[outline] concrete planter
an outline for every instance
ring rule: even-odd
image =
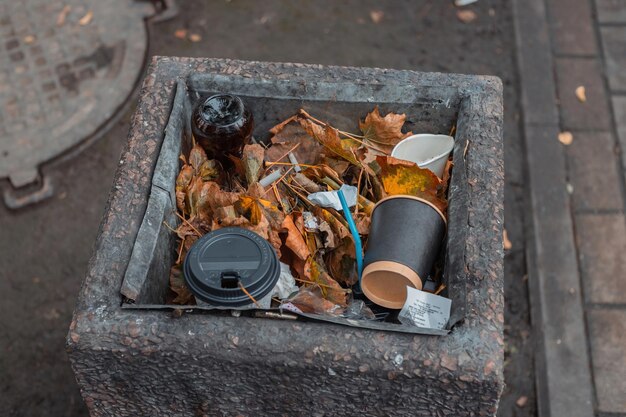
[[[373,69],[251,62],[211,59],[155,58],[150,66],[98,238],[68,336],[68,352],[86,403],[94,416],[205,415],[209,416],[494,415],[502,388],[503,264],[502,234],[503,214],[502,112],[501,83],[495,78]],[[447,132],[455,122],[458,130],[453,179],[450,191],[450,226],[445,273],[453,302],[453,331],[443,337],[394,333],[314,322],[288,321],[209,314],[173,314],[169,306],[160,305],[168,280],[159,279],[171,264],[167,234],[151,240],[141,236],[159,236],[163,219],[172,223],[171,171],[178,167],[159,158],[171,145],[164,132],[186,131],[185,119],[174,117],[190,104],[186,98],[198,91],[228,91],[251,97],[258,110],[257,128],[261,133],[305,104],[338,126],[349,128],[375,104],[381,104],[381,110],[406,112],[410,129],[416,132]]]

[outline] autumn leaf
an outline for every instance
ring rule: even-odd
[[[406,119],[406,114],[401,114],[389,113],[383,117],[380,115],[378,107],[375,107],[373,111],[366,116],[365,120],[359,123],[360,128],[366,141],[374,143],[376,147],[388,153],[390,153],[394,146],[403,139],[412,135],[413,132],[403,133],[402,128]]]
[[[302,312],[312,314],[329,315],[336,316],[340,315],[343,311],[341,307],[326,299],[322,295],[320,287],[302,287],[297,294],[290,299],[289,302],[299,308]]]
[[[191,218],[195,217],[197,215],[198,211],[200,197],[204,183],[201,178],[197,177],[193,177],[187,189],[185,197],[185,206]]]
[[[450,160],[448,160],[444,168],[443,176],[440,189],[438,193],[438,196],[444,199],[446,199],[446,195],[451,175],[453,166],[454,166],[453,162]]]
[[[243,150],[242,161],[246,179],[248,185],[257,182],[262,172],[264,156],[264,148],[258,144],[250,144],[245,146]]]
[[[317,141],[311,137],[298,121],[299,116],[295,115],[280,124],[273,127],[270,131],[273,135],[271,140],[272,144],[266,151],[266,161],[275,162],[283,161],[288,162],[287,158],[289,151],[292,151],[299,164],[314,165],[318,163],[324,147]]]
[[[360,165],[360,163],[356,156],[356,151],[360,145],[352,139],[341,139],[337,130],[328,125],[322,126],[309,119],[303,118],[298,120],[303,128],[322,145],[336,155],[355,165]]]
[[[177,208],[183,213],[188,213],[188,208],[185,204],[185,200],[187,189],[193,177],[193,168],[189,165],[185,164],[181,169],[178,176],[176,180],[175,189]]]
[[[306,260],[309,256],[309,251],[306,243],[301,233],[296,226],[293,219],[292,215],[286,215],[282,224],[283,229],[287,229],[287,236],[285,244],[292,252],[302,260]]]
[[[477,14],[474,11],[470,10],[458,10],[456,14],[457,14],[457,16],[458,20],[466,24],[471,22],[475,20],[477,18]]]
[[[202,147],[198,144],[195,144],[191,150],[189,156],[189,163],[193,168],[195,173],[197,174],[200,172],[200,168],[204,162],[208,160],[206,153]]]
[[[284,214],[278,207],[268,200],[242,195],[235,204],[235,208],[243,215],[250,220],[253,225],[258,225],[265,219],[272,228],[278,231],[283,227],[284,218]]]
[[[198,174],[202,179],[204,181],[213,181],[218,179],[222,173],[222,169],[220,164],[216,160],[213,159],[204,161],[199,167],[198,170]]]
[[[422,198],[432,203],[443,212],[447,205],[445,200],[437,197],[437,194],[441,186],[441,181],[431,170],[419,168],[415,163],[390,157],[386,157],[378,156],[376,162],[380,170],[379,174],[386,192],[390,195],[409,195]]]
[[[183,276],[182,269],[179,264],[170,268],[170,289],[177,295],[172,302],[176,304],[189,304],[195,298],[186,285]]]
[[[354,242],[352,236],[349,236],[342,239],[339,245],[325,256],[327,266],[331,275],[338,281],[348,286],[354,285],[358,281],[358,276],[356,266],[356,251]]]
[[[323,298],[339,306],[344,307],[347,305],[347,295],[346,290],[341,287],[338,282],[329,275],[325,270],[321,263],[310,257],[310,262],[307,262],[310,272],[311,281],[319,285]]]

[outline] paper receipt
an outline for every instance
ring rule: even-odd
[[[398,317],[401,323],[423,328],[438,329],[444,329],[450,317],[451,300],[444,297],[421,291],[411,287],[407,287],[407,299]]]

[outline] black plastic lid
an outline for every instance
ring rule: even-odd
[[[242,101],[239,97],[229,94],[220,94],[218,95],[214,95],[206,99],[200,107],[200,116],[208,123],[217,126],[225,126],[230,125],[242,118],[244,111],[244,106]]]
[[[196,297],[207,303],[218,306],[229,306],[234,307],[246,305],[252,302],[249,296],[241,289],[240,284],[258,301],[269,293],[275,286],[280,274],[280,265],[276,254],[272,246],[267,241],[257,234],[251,231],[236,227],[228,227],[211,232],[202,237],[192,246],[185,259],[183,268],[185,280],[189,288]]]

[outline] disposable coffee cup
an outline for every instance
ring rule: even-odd
[[[454,146],[454,140],[451,136],[436,134],[417,134],[406,138],[397,144],[392,151],[391,156],[400,159],[410,161],[415,163],[421,168],[429,169],[440,178],[442,178],[446,163],[451,152]]]
[[[183,270],[185,282],[198,301],[212,306],[231,307],[240,307],[254,305],[253,298],[259,303],[263,298],[267,296],[275,286],[280,276],[280,264],[276,253],[271,245],[259,235],[251,231],[236,227],[229,227],[210,232],[196,241],[184,259]]]
[[[370,231],[364,261],[364,268],[361,280],[361,288],[365,296],[373,302],[381,306],[392,309],[401,309],[406,301],[407,293],[407,286],[421,290],[433,267],[441,248],[446,231],[446,219],[442,212],[431,203],[418,197],[402,195],[395,195],[382,200],[375,206],[372,213]]]

